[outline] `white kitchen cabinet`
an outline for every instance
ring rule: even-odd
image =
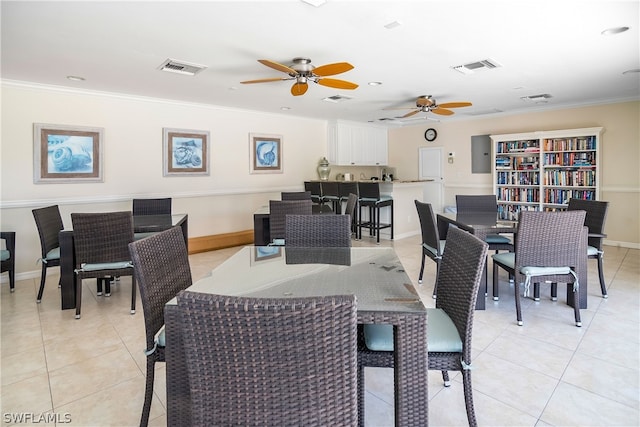
[[[386,128],[373,126],[369,126],[356,123],[338,121],[329,123],[328,132],[328,147],[327,154],[329,162],[336,165],[355,166],[378,166],[387,165],[388,153],[388,145],[387,132]]]

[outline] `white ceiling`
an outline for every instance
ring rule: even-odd
[[[639,1],[540,0],[468,1],[449,0],[399,1],[351,1],[329,0],[318,8],[296,0],[269,1],[123,2],[1,1],[1,79],[168,99],[308,117],[391,123],[380,119],[401,116],[411,109],[389,111],[384,108],[414,105],[416,97],[431,94],[440,102],[471,101],[474,106],[457,109],[454,116],[445,117],[423,112],[396,124],[424,123],[425,118],[447,121],[483,115],[535,111],[640,99],[640,74],[622,72],[640,68]],[[243,80],[287,76],[256,61],[267,59],[287,65],[298,56],[310,58],[315,66],[347,60],[355,69],[333,77],[359,83],[357,90],[340,90],[312,84],[305,96],[293,97],[289,92],[292,81],[242,85]],[[194,77],[159,71],[158,67],[168,58],[205,65],[209,67]],[[463,75],[451,67],[486,59],[496,61],[501,67]],[[627,32],[610,36],[600,34],[604,29],[622,26],[631,27]],[[546,103],[521,100],[524,96],[551,94]],[[321,99],[342,94],[353,98],[335,104]],[[69,74],[86,78],[78,83],[66,79]],[[401,24],[390,30],[384,26],[396,21]],[[367,85],[373,81],[383,82],[380,86]]]

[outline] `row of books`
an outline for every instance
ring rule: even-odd
[[[540,192],[538,188],[510,188],[502,187],[497,189],[496,194],[498,201],[524,202],[537,203],[540,199]]]
[[[496,148],[496,153],[503,153],[520,152],[531,151],[535,148],[539,152],[539,140],[522,140],[520,141],[512,141],[498,142]]]
[[[544,172],[543,181],[544,185],[567,186],[585,186],[594,187],[596,184],[596,172],[593,170],[575,170],[571,171],[561,170],[549,170]]]
[[[543,159],[545,166],[557,165],[560,166],[574,166],[578,167],[591,166],[596,166],[596,157],[595,152],[582,152],[580,153],[570,152],[564,153],[545,153]]]
[[[596,199],[595,190],[586,190],[564,189],[547,189],[544,193],[543,203],[552,204],[567,204],[569,199],[574,198],[572,199],[594,200]]]
[[[535,172],[527,171],[511,171],[509,172],[497,172],[497,177],[496,177],[498,185],[539,185],[539,173]]]
[[[518,220],[518,216],[521,211],[535,211],[539,210],[537,205],[504,205],[498,204],[498,218],[502,220],[516,221]]]
[[[568,138],[547,139],[543,140],[543,146],[545,151],[558,151],[581,150],[596,150],[596,137],[593,135],[591,136]]]

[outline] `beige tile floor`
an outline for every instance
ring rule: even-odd
[[[523,300],[524,327],[516,326],[512,291],[505,275],[501,283],[501,298],[498,303],[487,297],[487,310],[476,312],[473,342],[473,381],[476,415],[481,426],[640,426],[640,251],[607,246],[605,257],[605,275],[609,291],[609,300],[600,297],[595,262],[590,261],[588,309],[582,311],[583,328],[574,327],[572,310],[564,304],[564,286],[557,303],[544,298],[539,302]],[[130,280],[124,277],[109,298],[95,296],[95,281],[84,281],[82,320],[75,320],[73,310],[60,311],[56,275],[49,276],[42,304],[35,304],[38,279],[18,281],[15,294],[10,294],[5,283],[1,288],[1,390],[2,425],[12,425],[8,414],[46,413],[64,420],[67,415],[76,426],[134,426],[138,424],[143,397],[145,368],[143,315],[140,303],[136,315],[129,315]],[[431,426],[457,426],[467,424],[460,378],[456,375],[450,388],[443,388],[440,372],[429,372],[430,422]],[[366,368],[366,425],[371,426],[393,426],[393,382],[391,369]],[[408,273],[416,285],[421,256],[419,236],[381,244],[394,246]],[[189,256],[195,281],[237,250],[233,248]],[[150,425],[166,426],[164,364],[158,364]],[[435,271],[433,262],[428,259],[424,283],[419,289],[427,306],[433,306],[431,295]],[[371,240],[366,238],[354,245],[369,245]],[[40,422],[31,425],[54,425]]]

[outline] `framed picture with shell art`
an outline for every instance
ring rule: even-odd
[[[34,123],[33,133],[34,155],[34,183],[38,184],[47,183],[66,183],[103,182],[103,144],[104,128],[94,127]]]
[[[283,173],[282,154],[282,135],[258,134],[250,133],[249,143],[250,153],[250,174],[275,173]]]
[[[210,135],[208,131],[167,128],[163,128],[163,176],[186,176],[209,175],[209,137]]]

